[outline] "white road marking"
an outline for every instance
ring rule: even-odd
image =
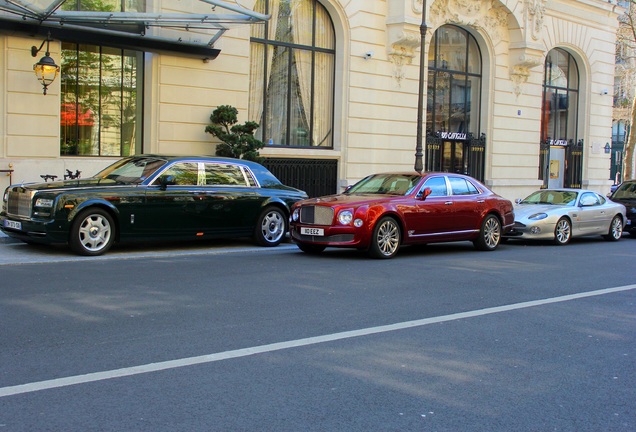
[[[518,303],[416,320],[356,330],[300,339],[223,352],[168,361],[154,363],[106,371],[30,383],[0,388],[0,397],[4,397],[81,384],[184,367],[277,351],[307,346],[370,335],[425,326],[433,324],[505,312],[539,306],[632,290],[636,290],[636,284],[629,285],[525,302]]]

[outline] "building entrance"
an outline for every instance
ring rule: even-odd
[[[442,141],[442,147],[441,170],[445,172],[468,174],[468,153],[465,149],[465,141]]]

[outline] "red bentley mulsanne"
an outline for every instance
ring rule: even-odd
[[[383,173],[368,176],[349,188],[344,193],[299,201],[293,205],[290,228],[291,237],[301,250],[307,253],[320,253],[327,247],[344,247],[365,250],[374,258],[391,258],[397,253],[401,245],[456,241],[472,241],[478,250],[492,251],[498,247],[502,234],[510,230],[514,222],[513,206],[510,201],[496,194],[472,177],[449,173]]]

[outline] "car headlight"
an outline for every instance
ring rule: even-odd
[[[292,215],[292,220],[295,222],[297,222],[299,219],[300,210],[301,209],[297,208],[293,210]]]
[[[541,220],[546,218],[549,216],[545,213],[537,213],[528,217],[528,219],[533,220]]]
[[[53,206],[54,203],[54,199],[38,198],[35,203],[35,207],[45,207],[45,208],[49,207],[49,208]]]
[[[339,223],[343,225],[350,225],[353,219],[353,212],[350,210],[343,210],[345,211],[341,211],[338,215],[338,219]]]

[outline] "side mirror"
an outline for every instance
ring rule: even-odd
[[[176,177],[173,175],[163,175],[159,177],[159,183],[161,190],[166,190],[168,186],[172,185],[176,185]]]
[[[516,200],[515,198],[515,203],[517,204],[521,204],[521,203],[523,199],[521,198],[517,198]]]
[[[423,201],[432,193],[432,189],[430,187],[426,187],[419,193],[418,193],[417,197],[418,199]]]

